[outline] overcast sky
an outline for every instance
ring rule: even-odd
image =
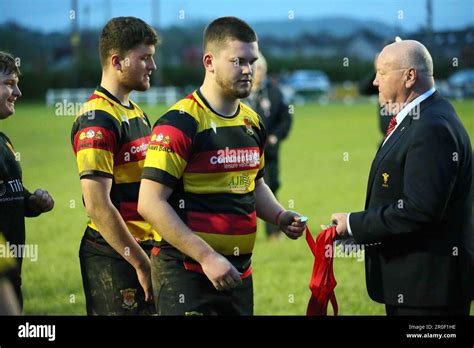
[[[378,20],[390,25],[396,25],[408,31],[415,30],[426,23],[426,0],[232,0],[77,0],[78,6],[77,20],[80,28],[95,28],[102,27],[108,18],[118,16],[137,16],[148,22],[159,22],[161,27],[176,24],[186,25],[187,20],[208,20],[225,15],[233,15],[253,23],[265,20],[287,20],[289,15],[293,15],[295,19],[304,19],[334,16]],[[0,23],[13,20],[25,26],[45,31],[68,30],[71,26],[70,12],[72,0],[0,0]],[[474,0],[433,0],[433,23],[435,30],[463,28],[474,23]]]

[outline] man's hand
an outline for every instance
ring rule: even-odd
[[[143,267],[137,268],[136,269],[137,277],[142,288],[143,288],[145,296],[145,301],[150,303],[153,299],[152,285],[151,276],[151,267],[149,261],[148,264]]]
[[[234,266],[224,257],[217,252],[213,252],[213,253],[206,257],[201,264],[203,271],[205,274],[213,284],[216,289],[220,291],[224,290],[228,290],[239,286],[242,282],[240,274]]]
[[[287,210],[280,215],[277,222],[280,229],[291,239],[296,239],[300,237],[304,232],[306,227],[306,223],[300,221],[301,216],[297,213],[292,211]]]
[[[337,225],[336,230],[337,234],[341,237],[349,237],[347,226],[347,219],[348,213],[333,213],[331,217],[331,221],[335,224]]]
[[[31,210],[35,212],[42,213],[50,211],[54,206],[54,201],[51,195],[45,190],[41,189],[37,189],[28,199],[28,205],[30,209]]]

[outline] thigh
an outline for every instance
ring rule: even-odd
[[[148,315],[153,314],[154,309],[152,304],[147,304],[144,300],[144,292],[140,285],[134,268],[124,259],[102,255],[98,255],[88,251],[81,250],[80,256],[81,270],[86,299],[87,315]]]
[[[152,277],[154,293],[155,306],[159,315],[253,315],[253,284],[251,275],[243,280],[242,284],[236,288],[226,291],[217,291],[207,277],[201,273],[185,269],[182,261],[170,258],[160,253],[160,254],[151,257],[152,263]]]
[[[253,289],[253,285],[252,274],[250,276],[242,280],[242,284],[235,288],[230,291],[230,295],[228,301],[225,302],[224,310],[222,313],[223,315],[240,316],[252,316],[254,312]]]
[[[209,279],[203,274],[191,271],[185,269],[182,261],[164,256],[161,253],[151,257],[152,269],[152,277],[155,306],[159,315],[218,315],[220,298],[223,295],[215,289]]]

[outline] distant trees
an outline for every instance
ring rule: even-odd
[[[14,23],[8,23],[0,26],[0,50],[8,51],[19,58],[22,75],[20,86],[26,98],[43,99],[48,88],[64,88],[87,87],[94,88],[100,81],[101,71],[98,54],[98,44],[99,32],[96,30],[82,31],[72,47],[70,33],[55,33],[45,34],[27,29]],[[361,80],[373,71],[373,52],[381,46],[380,37],[372,32],[360,31],[349,37],[336,39],[328,33],[324,35],[304,33],[293,39],[284,38],[277,35],[261,37],[260,45],[269,62],[269,73],[274,76],[283,74],[298,69],[316,69],[325,71],[332,82],[353,81]],[[172,27],[161,30],[162,44],[158,46],[155,58],[160,70],[155,73],[162,85],[170,85],[190,88],[201,83],[204,73],[201,61],[202,53],[201,43],[204,24],[195,24],[190,27]],[[428,45],[435,61],[435,74],[437,79],[444,79],[459,69],[474,63],[465,57],[472,57],[474,35],[471,28],[460,32],[435,34],[433,46]],[[423,42],[422,33],[417,33],[411,36]],[[455,68],[452,57],[457,57]],[[448,45],[452,40],[454,44]]]

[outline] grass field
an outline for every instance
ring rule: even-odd
[[[32,190],[45,187],[53,196],[57,204],[52,212],[27,221],[27,244],[38,244],[38,259],[35,263],[26,258],[23,268],[23,286],[26,314],[69,315],[85,315],[85,304],[79,267],[78,250],[87,219],[82,203],[78,176],[70,141],[70,132],[73,116],[55,116],[55,108],[25,103],[17,102],[17,114],[0,123],[0,130],[8,135],[21,156],[25,186]],[[293,129],[288,140],[283,144],[281,162],[282,187],[278,197],[284,205],[308,216],[313,234],[318,234],[321,224],[328,223],[332,212],[358,211],[363,209],[368,172],[380,138],[373,103],[295,106]],[[253,259],[255,294],[255,313],[261,315],[304,315],[310,292],[308,288],[313,259],[303,237],[296,241],[285,239],[275,242],[267,242],[260,227]],[[335,275],[338,282],[336,293],[341,315],[384,315],[384,307],[370,300],[365,289],[364,263],[356,257],[335,258]],[[474,138],[474,100],[454,103],[470,135]],[[153,123],[166,107],[144,107]]]

